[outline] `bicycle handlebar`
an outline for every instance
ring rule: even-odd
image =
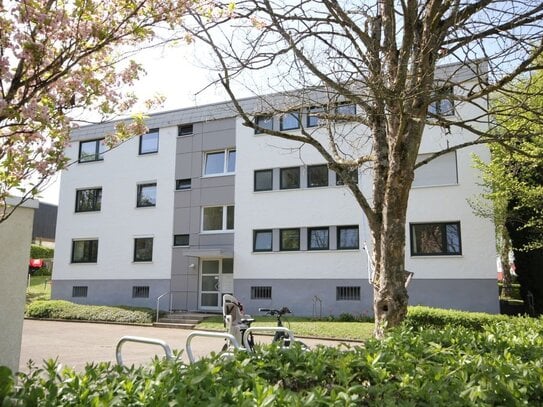
[[[288,307],[283,307],[281,310],[265,308],[259,308],[259,312],[264,312],[273,316],[276,315],[281,316],[285,314],[290,314],[291,312]]]

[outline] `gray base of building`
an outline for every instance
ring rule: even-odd
[[[258,315],[258,308],[279,308],[286,306],[290,308],[293,314],[301,316],[320,316],[339,315],[343,313],[349,313],[356,316],[362,315],[373,316],[373,289],[366,279],[315,279],[281,280],[235,279],[235,295],[243,303],[247,313]],[[423,305],[441,308],[492,313],[499,313],[498,288],[496,279],[447,279],[419,280],[413,279],[408,289],[409,299],[409,305]],[[355,300],[342,300],[337,298],[337,287],[360,287],[360,298]],[[251,298],[251,287],[263,287],[271,287],[271,299],[257,299]]]
[[[51,295],[52,299],[67,300],[75,303],[93,305],[121,305],[139,307],[146,307],[155,309],[157,298],[161,295],[170,291],[170,279],[151,280],[147,279],[141,280],[52,280],[52,288]],[[161,309],[169,309],[168,296],[165,296],[160,305]],[[134,287],[148,287],[148,290],[144,288],[138,288],[134,291]],[[85,290],[87,296],[80,296]],[[141,297],[134,297],[134,295],[148,295]],[[87,287],[86,290],[78,288],[73,287]]]

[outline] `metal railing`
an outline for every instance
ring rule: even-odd
[[[164,296],[169,295],[169,299],[170,298],[168,311],[171,312],[172,309],[173,293],[172,291],[169,291],[162,294],[158,297],[157,296],[156,305],[156,321],[157,323],[159,319],[160,307],[160,301]]]
[[[142,343],[156,345],[161,346],[165,352],[166,357],[169,361],[174,358],[172,351],[169,345],[164,341],[159,339],[142,337],[134,336],[123,336],[118,342],[116,348],[116,356],[117,364],[123,366],[122,351],[122,347],[124,343],[129,342]]]
[[[234,336],[228,333],[224,332],[219,332],[197,331],[192,331],[188,336],[186,342],[186,352],[189,359],[190,363],[194,363],[195,359],[192,350],[192,341],[194,337],[202,337],[221,338],[228,339],[234,348],[240,350],[246,350],[242,347],[240,345]],[[228,353],[224,353],[224,355],[228,355]]]

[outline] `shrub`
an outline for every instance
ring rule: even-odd
[[[82,320],[112,322],[135,323],[153,323],[154,311],[146,308],[122,307],[83,305],[61,300],[52,300],[50,301],[35,301],[28,305],[26,311],[26,316],[36,318],[66,319],[71,320]]]
[[[443,327],[448,326],[462,327],[477,330],[481,330],[486,324],[501,321],[508,321],[510,317],[502,315],[469,312],[454,310],[448,310],[423,306],[414,306],[408,308],[408,314],[404,323],[415,328],[424,327]]]
[[[287,352],[272,346],[263,348],[256,354],[238,353],[231,359],[212,357],[185,367],[180,361],[154,360],[149,366],[119,367],[109,363],[91,364],[79,373],[67,368],[59,370],[55,362],[49,360],[43,368],[31,367],[29,374],[19,374],[17,384],[6,376],[6,370],[0,370],[0,406],[25,405],[70,406],[92,405],[131,406],[206,405],[213,406],[326,406],[333,405],[352,406],[367,405],[390,406],[466,406],[483,405],[532,406],[543,405],[543,319],[511,318],[506,320],[489,322],[482,330],[473,330],[460,326],[447,326],[440,329],[404,327],[393,331],[385,340],[368,340],[364,346],[344,349],[320,347],[305,352],[297,346]]]
[[[44,259],[53,258],[54,256],[54,249],[42,246],[36,245],[31,245],[30,254],[30,258],[39,259]]]

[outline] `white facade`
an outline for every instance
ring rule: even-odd
[[[81,142],[102,138],[111,126],[89,126],[75,131],[67,155],[75,162],[62,174],[53,283],[53,297],[91,303],[139,305],[154,307],[158,296],[170,292],[173,309],[219,310],[221,294],[232,292],[245,304],[248,312],[257,312],[258,307],[289,307],[298,315],[351,313],[371,315],[373,301],[364,242],[371,246],[371,238],[362,210],[347,187],[336,184],[336,175],[329,169],[327,186],[307,187],[307,166],[326,164],[314,147],[256,133],[235,116],[229,104],[225,103],[152,115],[147,126],[160,130],[158,153],[139,154],[140,142],[137,137],[106,153],[103,160],[77,163]],[[472,163],[472,153],[488,159],[486,146],[473,146],[440,157],[417,170],[409,201],[406,231],[406,269],[415,273],[409,289],[410,303],[471,310],[498,312],[495,260],[494,228],[491,222],[474,216],[467,200],[480,194],[479,175]],[[452,243],[455,253],[414,254],[413,231],[421,225],[443,225],[443,233],[448,240],[449,226],[455,231]],[[468,142],[471,136],[459,130],[429,127],[425,132],[420,150],[421,159],[456,143]],[[224,157],[235,151],[235,171],[228,170],[218,176],[206,176],[204,168],[209,153],[224,152]],[[77,190],[103,188],[100,211],[75,212]],[[97,261],[78,263],[73,258],[73,242],[81,239],[98,240]],[[221,230],[203,231],[204,207],[223,207]],[[136,207],[138,184],[155,184],[156,206]],[[153,238],[152,261],[134,261],[134,239]],[[278,180],[281,168],[299,168],[300,187],[281,190]],[[328,246],[322,250],[308,250],[310,228],[326,228]],[[296,250],[283,250],[280,238],[283,229],[297,229],[300,247]],[[273,189],[255,192],[255,171],[269,170],[273,177]],[[358,242],[356,247],[339,247],[338,234],[346,228],[357,228]],[[367,197],[372,189],[371,170],[359,170],[359,185]],[[270,250],[255,250],[255,231],[264,231],[271,240]],[[464,118],[482,113],[457,104],[454,114]],[[234,229],[227,225],[227,208],[234,206]],[[147,287],[145,299],[136,295],[140,287]],[[354,141],[365,130],[360,128],[350,134]],[[85,287],[85,296],[76,295],[81,287]],[[353,126],[347,122],[338,126]]]
[[[139,155],[139,137],[133,138],[104,154],[102,161],[78,162],[79,140],[73,140],[66,152],[73,164],[62,172],[58,218],[53,290],[60,290],[63,280],[74,282],[91,280],[102,281],[107,286],[109,282],[121,280],[133,281],[160,280],[169,281],[171,274],[171,260],[175,155],[177,127],[160,129],[158,153]],[[97,211],[75,212],[76,191],[86,188],[102,188],[101,209]],[[72,241],[98,239],[97,261],[89,263],[76,263],[72,261]],[[134,238],[153,237],[152,262],[134,262]],[[136,207],[138,183],[156,183],[156,206]],[[81,140],[101,139],[105,134],[87,137]],[[116,303],[114,297],[103,301]]]

